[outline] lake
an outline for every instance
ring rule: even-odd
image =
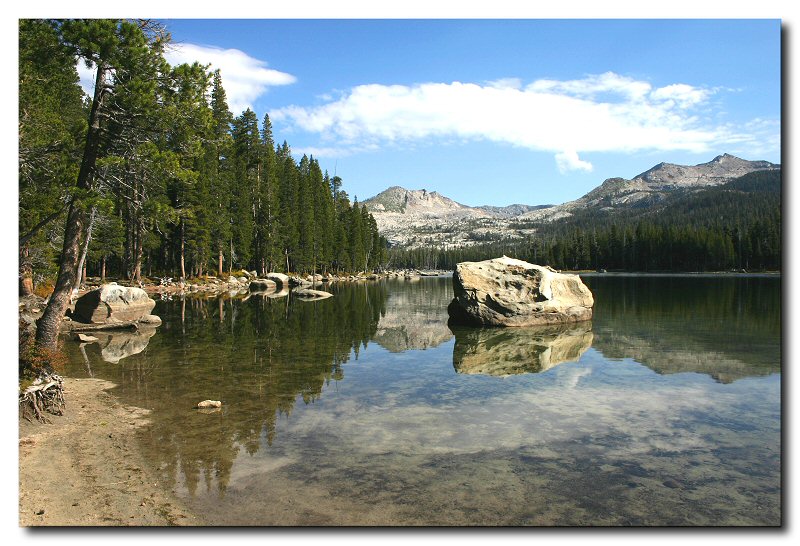
[[[111,391],[125,404],[149,408],[153,423],[140,431],[144,454],[165,487],[172,489],[211,525],[436,525],[637,526],[780,525],[781,515],[781,281],[779,277],[589,275],[584,279],[596,298],[592,322],[551,330],[448,328],[446,307],[453,295],[448,277],[335,284],[327,288],[336,296],[316,302],[267,297],[159,300],[154,311],[164,322],[158,329],[131,334],[97,334],[101,342],[82,347],[68,340],[69,376],[107,378],[119,386]],[[192,409],[204,398],[224,401],[220,411]]]

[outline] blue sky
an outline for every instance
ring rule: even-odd
[[[176,44],[170,62],[197,60],[219,66],[234,115],[249,105],[260,117],[269,112],[277,141],[287,140],[297,154],[312,153],[331,174],[336,170],[349,194],[363,200],[393,185],[434,190],[465,204],[559,203],[579,197],[611,176],[632,177],[661,161],[696,165],[726,151],[745,158],[780,162],[780,21],[774,20],[165,20]]]

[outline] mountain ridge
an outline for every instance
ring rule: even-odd
[[[780,170],[781,166],[764,160],[750,161],[725,153],[707,162],[689,166],[662,162],[630,179],[619,177],[608,178],[580,198],[557,205],[536,205],[514,204],[503,207],[486,205],[475,207],[462,204],[435,191],[419,190],[408,190],[400,186],[392,186],[363,202],[375,218],[379,230],[392,245],[412,247],[417,246],[437,246],[446,248],[469,245],[494,239],[521,238],[534,232],[534,228],[522,226],[568,218],[578,211],[593,209],[609,211],[651,207],[674,193],[690,192],[726,183],[751,172],[765,170]]]

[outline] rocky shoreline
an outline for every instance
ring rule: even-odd
[[[401,269],[378,273],[362,273],[354,275],[311,275],[303,276],[295,275],[269,274],[262,277],[253,272],[243,271],[225,278],[209,276],[181,281],[170,278],[148,279],[140,283],[108,279],[106,283],[100,283],[99,278],[88,277],[85,286],[74,294],[73,301],[107,283],[116,282],[123,286],[134,286],[143,289],[149,297],[167,299],[176,296],[215,297],[226,295],[230,297],[245,297],[251,293],[273,293],[277,297],[288,295],[288,288],[314,289],[341,282],[362,282],[386,279],[401,279],[414,280],[422,277],[447,275],[452,271],[438,270]],[[34,294],[19,297],[19,319],[29,331],[34,331],[36,321],[44,312],[48,299]],[[275,275],[286,276],[288,287],[263,290],[254,290],[251,285],[270,278]],[[70,331],[74,328],[68,327],[69,318],[62,324],[62,331]],[[75,311],[75,303],[69,306],[68,314]]]
[[[384,279],[396,279],[400,278],[411,279],[429,276],[438,276],[450,274],[451,270],[434,270],[402,269],[378,273],[364,273],[344,275],[326,274],[319,274],[302,276],[298,275],[288,275],[271,273],[263,276],[258,275],[255,271],[248,272],[244,271],[222,278],[215,276],[205,276],[201,278],[183,281],[166,278],[160,279],[160,283],[144,283],[141,287],[149,294],[178,294],[182,293],[211,295],[229,293],[233,296],[239,293],[246,294],[250,289],[251,284],[270,279],[279,275],[287,278],[288,286],[292,288],[296,287],[307,288],[331,283],[373,281]]]

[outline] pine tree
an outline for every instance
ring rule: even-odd
[[[251,259],[256,213],[255,199],[260,187],[260,136],[256,114],[249,107],[242,115],[234,119],[232,131],[233,147],[232,145],[233,174],[231,192],[231,241],[232,253],[231,266],[236,263],[239,267],[247,268]]]
[[[297,209],[298,229],[298,241],[294,256],[294,260],[298,271],[313,271],[313,254],[316,233],[312,175],[311,174],[311,159],[304,154],[298,166]]]
[[[83,153],[75,184],[77,191],[70,198],[56,284],[44,314],[38,323],[36,341],[38,346],[50,349],[55,348],[60,321],[64,315],[72,289],[79,257],[79,244],[83,236],[86,206],[83,195],[94,190],[98,160],[106,154],[109,141],[104,138],[104,124],[115,124],[122,126],[133,123],[137,129],[145,129],[137,124],[142,120],[147,122],[154,109],[155,91],[159,71],[163,66],[162,48],[168,36],[149,23],[138,24],[126,21],[101,20],[71,20],[60,22],[59,27],[62,42],[78,57],[96,67],[95,90],[88,116],[86,137],[83,146]],[[136,141],[134,131],[118,131],[118,135],[135,138],[122,138],[116,145],[126,145],[130,151]]]
[[[224,269],[223,260],[231,240],[231,221],[230,212],[231,190],[231,160],[232,138],[230,132],[233,117],[228,108],[226,94],[222,84],[220,71],[216,70],[213,75],[211,98],[212,122],[212,131],[211,138],[206,144],[206,175],[208,179],[209,214],[209,227],[212,251],[217,255],[217,273],[221,276]]]
[[[80,145],[86,126],[86,117],[73,54],[70,48],[60,40],[57,24],[53,21],[20,19],[19,26],[19,210],[20,295],[31,293],[34,264],[48,274],[54,253],[48,243],[47,232],[65,212],[68,202],[68,189],[74,185],[80,160]]]
[[[292,261],[299,245],[298,204],[298,179],[299,173],[296,165],[291,155],[291,150],[285,140],[280,149],[276,151],[277,159],[282,168],[280,173],[279,204],[278,221],[280,237],[280,247],[285,261],[283,265],[286,273],[292,271]]]
[[[350,213],[349,235],[350,249],[350,269],[354,272],[358,271],[364,266],[365,260],[364,235],[364,228],[362,220],[362,216],[357,197],[355,197]]]
[[[269,116],[265,114],[261,132],[262,162],[262,177],[259,201],[259,216],[256,228],[257,232],[256,236],[259,250],[258,263],[262,273],[270,272],[280,261],[280,255],[277,214],[279,207],[278,193],[280,180],[280,171],[276,154],[271,122]]]

